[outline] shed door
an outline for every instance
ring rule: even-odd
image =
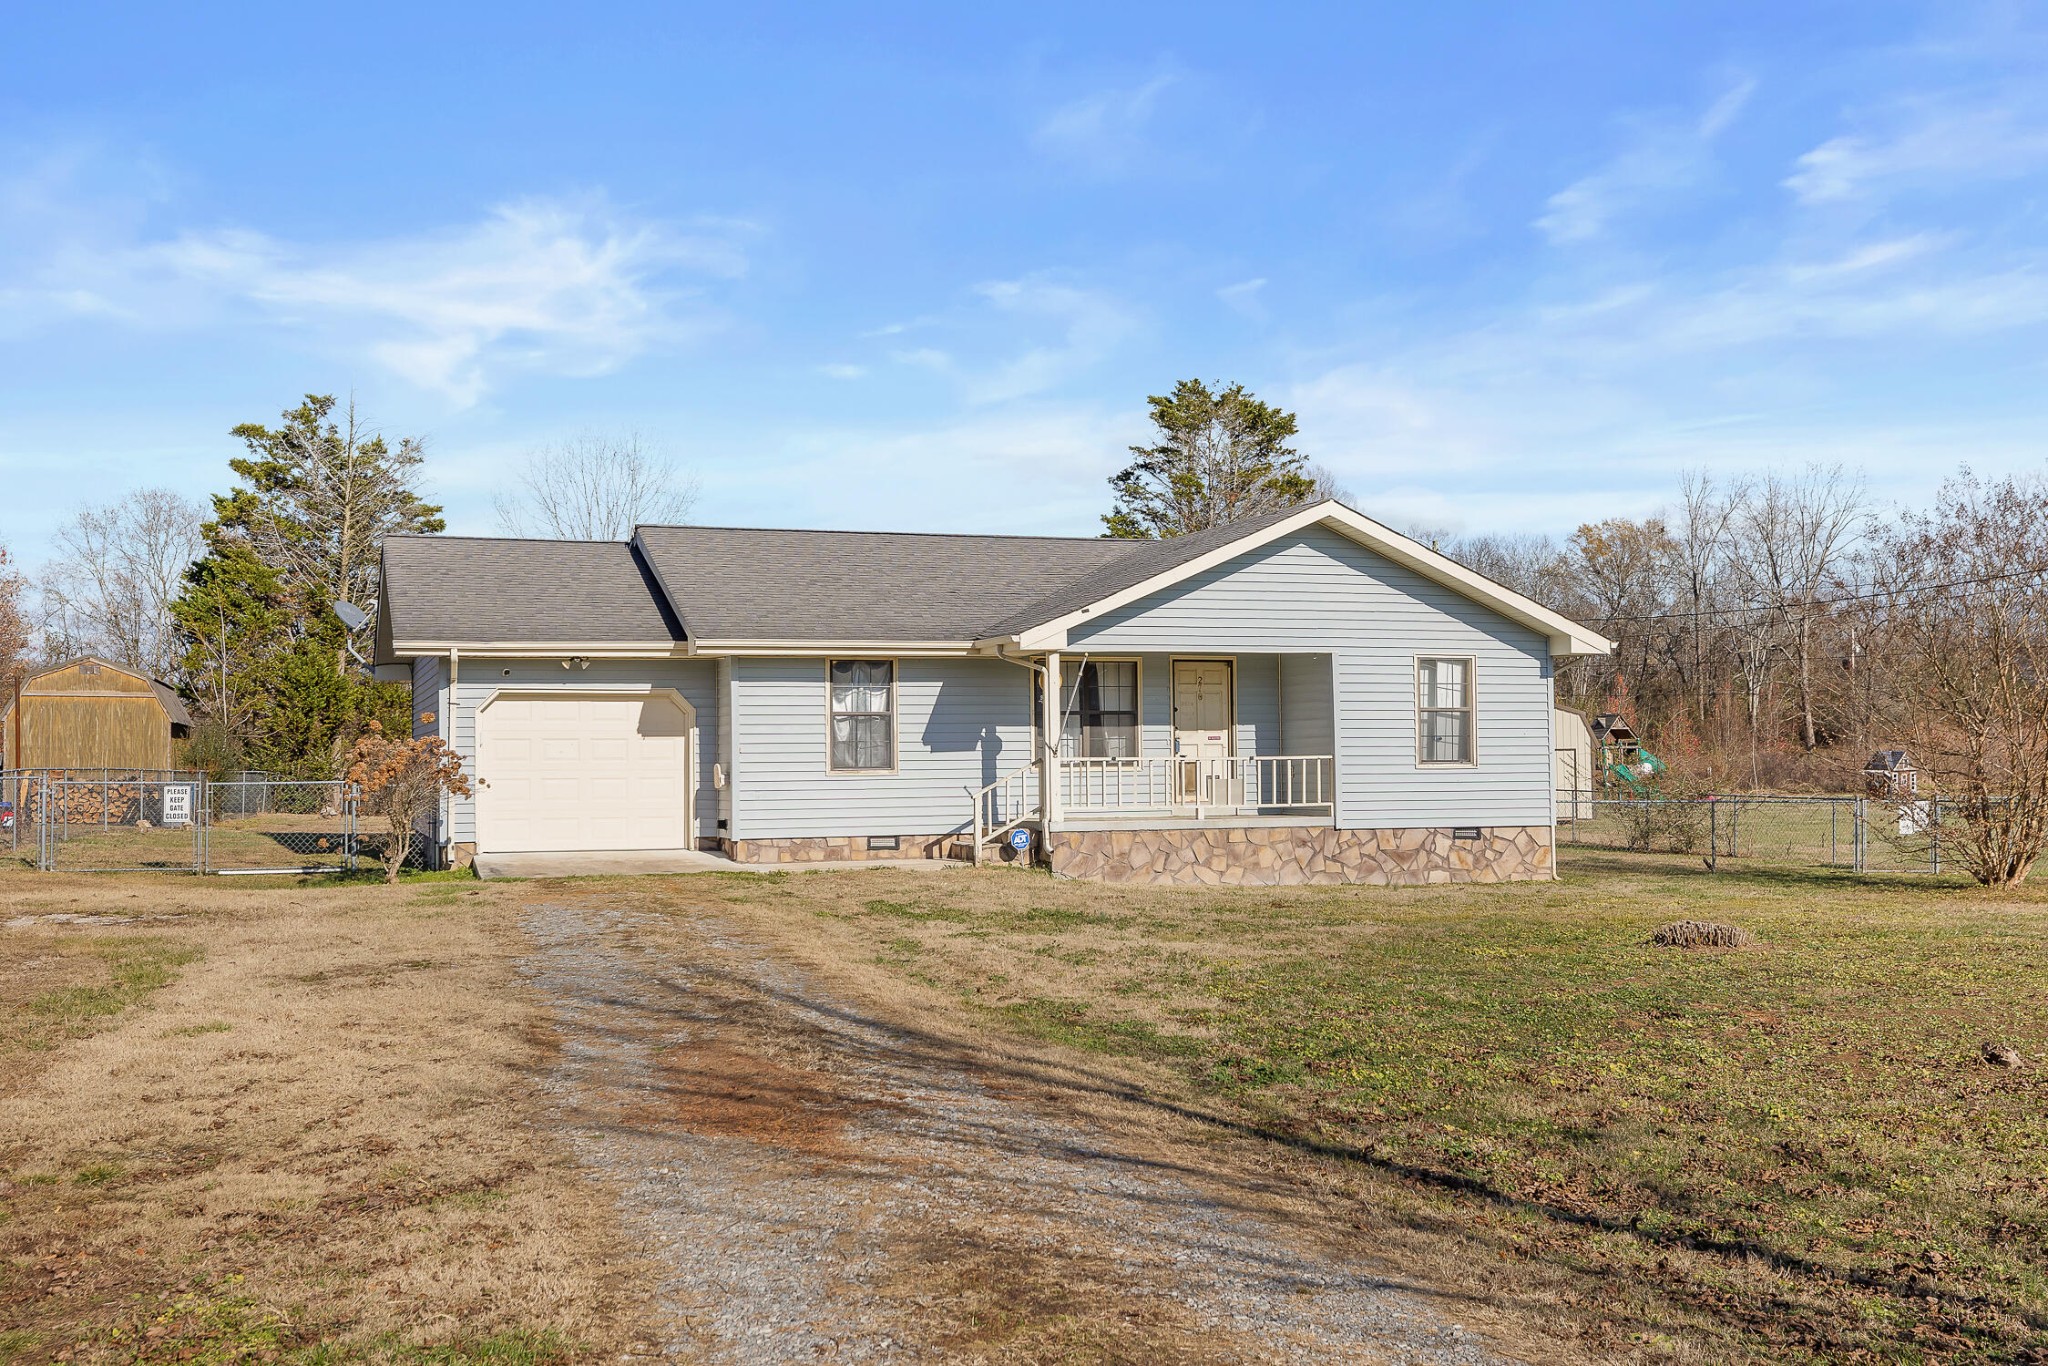
[[[691,849],[691,745],[694,716],[672,693],[632,695],[499,695],[477,715],[477,775],[485,781],[476,794],[478,849],[483,853],[625,850],[671,851]]]

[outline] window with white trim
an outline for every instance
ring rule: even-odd
[[[835,771],[864,771],[889,770],[895,767],[894,726],[894,663],[887,660],[834,660],[829,663],[830,702],[829,767]]]
[[[1061,758],[1096,758],[1129,759],[1138,757],[1139,696],[1138,663],[1134,660],[1085,662],[1076,675],[1062,676]],[[1043,715],[1043,677],[1033,675],[1033,727]]]
[[[1420,658],[1417,662],[1418,763],[1426,764],[1471,764],[1475,759],[1474,661],[1468,658]]]

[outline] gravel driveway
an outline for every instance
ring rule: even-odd
[[[970,1063],[863,1018],[794,971],[737,942],[714,917],[688,921],[633,910],[627,897],[537,904],[526,922],[536,948],[522,971],[554,1008],[563,1045],[548,1084],[555,1115],[581,1158],[621,1190],[627,1223],[659,1265],[668,1357],[742,1363],[916,1361],[1498,1362],[1417,1289],[1326,1258],[1182,1169],[1128,1152],[1020,1100]]]

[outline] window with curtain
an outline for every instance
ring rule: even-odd
[[[1474,662],[1466,658],[1422,658],[1417,663],[1418,697],[1418,761],[1425,764],[1468,764],[1474,762]]]
[[[1064,758],[1137,758],[1139,753],[1138,716],[1138,665],[1136,661],[1091,661],[1082,665],[1077,678],[1070,673],[1063,674],[1061,685],[1063,708],[1060,753]],[[1042,683],[1034,681],[1034,723],[1043,716]]]
[[[835,660],[829,666],[831,701],[830,732],[830,768],[837,771],[888,770],[895,766],[893,663],[889,661]]]

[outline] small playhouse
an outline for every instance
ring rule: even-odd
[[[1874,752],[1863,769],[1866,792],[1872,797],[1889,800],[1908,800],[1918,796],[1918,769],[1903,749],[1890,749]]]
[[[1663,761],[1644,747],[1628,721],[1618,713],[1608,712],[1594,716],[1590,728],[1590,738],[1598,753],[1602,784],[1610,793],[1623,789],[1629,794],[1639,797],[1651,796],[1651,785],[1666,770]]]

